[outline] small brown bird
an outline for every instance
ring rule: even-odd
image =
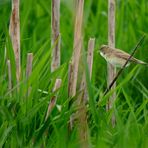
[[[106,45],[102,45],[100,49],[100,55],[105,58],[105,60],[111,64],[116,67],[120,67],[121,68],[125,63],[130,56],[131,55],[119,49],[113,48],[112,48]],[[130,62],[126,65],[128,66],[131,64],[129,63],[133,63],[131,62],[138,64],[142,64],[148,66],[148,63],[144,62],[133,57],[128,61]]]

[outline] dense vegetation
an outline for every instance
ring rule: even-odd
[[[14,57],[11,43],[8,35],[9,21],[11,10],[11,2],[8,0],[4,0],[0,2],[0,147],[31,147],[44,145],[48,147],[79,147],[79,138],[77,132],[77,122],[70,135],[68,135],[67,124],[72,113],[76,108],[72,107],[68,110],[68,90],[67,86],[68,80],[68,65],[73,51],[74,13],[74,4],[72,0],[61,0],[60,17],[61,47],[61,67],[52,73],[50,72],[51,54],[51,0],[21,0],[20,7],[21,45],[21,68],[22,70],[20,83],[16,85]],[[108,31],[107,22],[108,18],[107,7],[107,1],[103,0],[86,0],[84,10],[83,33],[83,48],[87,49],[88,40],[91,36],[96,38],[94,55],[93,72],[91,81],[87,81],[89,97],[94,101],[95,105],[88,105],[89,142],[91,147],[107,147],[146,148],[148,144],[148,83],[148,67],[133,64],[124,70],[117,83],[117,97],[112,111],[106,112],[105,107],[106,101],[108,97],[101,97],[106,87],[106,62],[98,53],[100,45],[108,43]],[[130,53],[135,46],[141,36],[145,33],[146,37],[145,41],[137,51],[135,57],[148,62],[148,12],[148,0],[116,0],[116,47],[124,50]],[[58,95],[57,106],[50,115],[49,119],[45,123],[45,117],[49,101],[53,95]],[[26,80],[26,61],[28,52],[32,52],[34,56],[33,63],[33,70],[29,80]],[[8,91],[8,74],[5,53],[5,45],[7,48],[7,57],[11,60],[13,88],[11,91]],[[62,78],[62,85],[58,91],[53,94],[52,89],[57,77]],[[115,112],[116,120],[116,125],[113,129],[110,120],[113,110]],[[27,95],[28,86],[31,86],[31,92],[29,96]],[[57,110],[60,104],[61,110]],[[44,94],[44,91],[49,92]],[[101,98],[102,100],[98,103]]]

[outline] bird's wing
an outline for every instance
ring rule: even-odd
[[[120,58],[122,58],[126,60],[130,57],[130,54],[127,53],[119,49],[115,49],[111,51],[115,54],[114,55]]]
[[[117,52],[116,50],[115,55],[126,60],[128,60],[128,59],[130,56],[131,55],[121,50],[117,49]],[[133,57],[130,57],[132,58],[128,61],[140,64],[145,64],[146,65],[148,64],[144,62]]]

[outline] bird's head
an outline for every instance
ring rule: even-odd
[[[100,52],[101,56],[103,56],[107,53],[109,46],[107,45],[101,45],[99,52]]]

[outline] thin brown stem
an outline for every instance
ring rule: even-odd
[[[52,55],[51,70],[52,72],[60,66],[60,38],[61,40],[60,33],[60,28],[59,30],[60,22],[60,0],[52,0],[52,6],[51,10],[52,18],[51,16],[52,23],[51,27],[52,31],[52,43],[51,41],[52,49]]]
[[[33,53],[28,53],[27,56],[27,60],[26,73],[26,78],[28,81],[30,74],[31,76],[32,69],[33,55]],[[31,87],[29,87],[27,91],[27,95],[29,96],[31,89]]]
[[[75,97],[76,91],[77,79],[78,73],[78,69],[80,56],[82,45],[82,26],[83,14],[84,0],[77,0],[76,7],[76,11],[75,26],[74,37],[73,54],[70,68],[69,69],[69,85],[68,83],[69,89],[69,96],[73,97],[74,95]]]
[[[95,39],[94,38],[90,38],[88,44],[88,45],[87,60],[89,72],[90,80],[91,78],[92,72],[93,58],[94,49]],[[84,98],[85,102],[86,102],[88,98],[87,95],[86,80],[85,73],[83,73],[83,75],[81,83],[80,90],[83,90],[84,88]]]
[[[108,0],[108,43],[110,47],[115,47],[115,0]],[[112,81],[116,74],[116,68],[114,67],[110,64],[108,64],[108,78],[107,83],[108,81],[108,87],[109,85]],[[116,92],[114,92],[112,96],[109,99],[108,103],[106,107],[107,111],[111,109],[114,101],[116,97]],[[115,123],[115,117],[113,113],[112,118],[112,124],[114,127]],[[115,88],[116,84],[114,83],[113,87]]]
[[[73,53],[72,60],[70,64],[69,65],[69,72],[68,89],[68,93],[69,97],[72,97],[76,95],[76,91],[78,75],[78,70],[80,57],[82,45],[82,30],[83,14],[84,0],[76,0],[76,8],[75,25],[74,36]],[[71,114],[70,121],[70,122],[68,126],[69,128],[69,132],[72,129],[73,125],[73,117]],[[69,108],[71,104],[71,100],[69,103]]]
[[[12,9],[10,21],[9,30],[10,35],[11,39],[14,52],[16,65],[16,74],[17,82],[19,82],[20,78],[21,69],[20,62],[20,25],[19,10],[19,0],[12,0]]]
[[[83,75],[80,88],[80,92],[81,92],[79,96],[79,107],[80,105],[78,112],[77,112],[79,123],[79,127],[80,143],[82,148],[84,147],[85,148],[89,147],[89,138],[88,136],[89,134],[87,120],[87,109],[86,105],[88,98],[86,83],[86,77],[84,72]],[[87,61],[89,70],[90,80],[91,78],[92,72],[93,56],[94,47],[95,39],[91,39],[91,37],[88,43],[88,44]]]
[[[28,53],[27,56],[27,60],[26,73],[26,78],[28,79],[31,74],[32,70],[32,66],[33,58],[33,53]]]
[[[8,88],[10,92],[12,88],[12,83],[11,70],[11,65],[10,60],[7,60],[8,72]],[[11,92],[10,95],[11,97]]]
[[[45,122],[47,120],[51,112],[55,106],[56,105],[57,97],[58,96],[52,96],[52,97],[49,103],[48,108],[45,119]],[[61,85],[62,80],[60,79],[56,79],[55,86],[54,84],[53,92],[57,91],[60,87]]]

